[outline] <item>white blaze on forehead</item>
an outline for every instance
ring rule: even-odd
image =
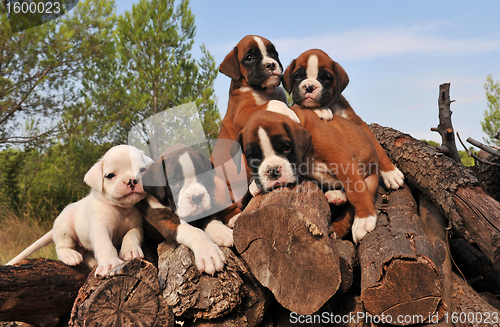
[[[254,39],[256,42],[261,52],[264,57],[264,58],[268,57],[267,52],[267,50],[261,38],[256,36],[255,35]]]
[[[190,178],[195,176],[195,169],[192,161],[188,153],[186,152],[179,157],[179,162],[181,165],[183,173],[184,179]]]
[[[318,67],[318,59],[316,55],[311,55],[308,60],[306,74],[307,74],[307,78],[312,79],[316,79],[317,77],[319,68]]]
[[[265,65],[268,63],[275,63],[276,67],[275,69],[279,71],[281,75],[281,69],[277,61],[269,56],[267,52],[267,49],[263,41],[260,37],[255,36],[254,39],[256,42],[262,55],[263,55],[262,64]]]
[[[260,142],[261,148],[263,152],[263,158],[265,159],[276,155],[273,148],[269,137],[265,131],[262,127],[259,127],[258,131],[258,135]]]

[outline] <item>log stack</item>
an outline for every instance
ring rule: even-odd
[[[348,240],[339,240],[331,228],[332,212],[322,192],[312,183],[307,182],[292,188],[282,188],[252,199],[236,223],[234,231],[235,247],[222,249],[228,258],[226,269],[211,276],[199,273],[193,263],[192,253],[187,248],[163,243],[158,246],[150,242],[148,261],[133,260],[117,267],[110,276],[99,278],[85,269],[68,267],[57,261],[38,259],[27,260],[15,266],[0,266],[0,321],[23,321],[34,326],[105,326],[109,325],[168,326],[180,325],[202,327],[221,326],[374,326],[389,322],[393,325],[478,326],[468,317],[493,319],[500,309],[500,204],[486,193],[472,170],[462,166],[426,144],[394,129],[372,124],[371,128],[392,160],[405,174],[407,185],[399,190],[380,188],[377,200],[378,226],[357,245]],[[417,317],[421,320],[408,320],[403,317]]]

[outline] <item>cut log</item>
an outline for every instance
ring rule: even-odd
[[[0,266],[0,321],[22,321],[33,325],[44,326],[64,315],[70,313],[74,301],[78,293],[79,288],[84,284],[90,271],[87,267],[83,266],[74,267],[68,266],[60,261],[38,258],[24,260],[13,266]]]
[[[443,310],[447,310],[443,315],[435,314],[434,313],[433,320],[427,322],[433,326],[452,326],[452,324],[444,319],[444,315],[452,315],[452,291],[452,260],[450,256],[450,248],[448,238],[448,233],[447,229],[448,223],[445,217],[431,200],[421,193],[419,193],[419,215],[424,226],[426,236],[435,249],[439,249],[440,254],[444,252],[445,257],[442,263],[441,270],[443,278],[443,285],[444,289],[443,294]]]
[[[338,291],[342,280],[338,251],[334,241],[328,234],[328,225],[331,218],[329,206],[323,192],[314,183],[306,182],[293,188],[279,188],[267,194],[256,196],[250,202],[236,222],[234,229],[234,239],[236,248],[260,283],[271,290],[277,301],[287,309],[300,314],[310,314],[316,311]]]
[[[480,185],[485,191],[492,196],[495,200],[500,201],[500,166],[491,165],[486,163],[476,162],[476,164],[473,168],[475,175],[479,179]],[[500,165],[500,158],[492,155],[488,155],[485,160],[496,164]]]
[[[70,317],[69,326],[89,327],[126,326],[160,327],[167,326],[174,326],[174,318],[171,308],[167,306],[161,295],[158,280],[158,270],[149,262],[142,260],[134,259],[115,267],[107,277],[94,276],[95,269],[79,292]]]
[[[256,326],[261,323],[269,300],[269,292],[257,282],[241,259],[236,256],[230,248],[221,248],[228,260],[223,271],[217,272],[212,276],[199,272],[194,263],[193,253],[184,245],[175,246],[165,242],[160,244],[158,248],[159,256],[159,278],[163,296],[167,304],[171,306],[175,315],[187,319],[196,319],[194,326]]]
[[[426,238],[425,227],[417,213],[417,204],[408,188],[405,187],[389,194],[380,187],[377,202],[377,207],[380,211],[376,229],[365,237],[359,245],[358,252],[361,270],[361,299],[366,310],[373,316],[390,316],[394,324],[398,324],[395,318],[401,315],[421,315],[426,317],[437,313],[441,319],[449,304],[445,303],[444,294],[445,287],[443,277],[442,266],[446,256],[446,249],[441,242],[432,243]]]
[[[443,155],[427,144],[396,130],[371,123],[370,127],[392,161],[405,175],[406,180],[416,187],[433,201],[445,215],[452,224],[455,234],[465,239],[471,243],[476,243],[494,265],[496,269],[500,271],[500,204],[478,187],[479,182],[470,169],[461,165],[456,164],[453,160]]]
[[[473,278],[477,279],[479,277],[485,285],[485,289],[500,294],[500,275],[483,253],[464,240],[460,238],[450,240],[450,247],[455,263],[462,273],[469,279]]]
[[[492,306],[468,285],[457,275],[453,273],[452,277],[453,283],[453,312],[447,319],[457,327],[480,326],[498,326],[500,323],[500,315],[499,310]]]

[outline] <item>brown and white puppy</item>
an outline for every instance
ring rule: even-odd
[[[370,139],[357,124],[338,116],[327,122],[320,120],[312,110],[295,110],[301,122],[300,126],[283,115],[267,111],[260,111],[253,114],[237,138],[241,144],[247,161],[252,170],[255,180],[255,185],[262,191],[267,192],[277,187],[298,183],[301,178],[312,179],[318,182],[330,202],[337,196],[338,190],[344,190],[350,203],[355,209],[354,223],[348,213],[341,219],[333,224],[335,231],[342,237],[348,232],[352,221],[352,234],[354,241],[358,241],[375,228],[377,218],[374,205],[374,200],[378,184],[378,161],[376,151]]]
[[[143,253],[140,246],[142,239],[142,221],[139,211],[133,206],[147,196],[141,184],[141,174],[152,161],[140,151],[132,146],[120,145],[112,148],[88,171],[84,178],[85,182],[92,187],[90,194],[78,202],[68,205],[55,220],[53,229],[7,264],[14,264],[26,258],[40,248],[54,242],[58,258],[68,265],[77,265],[83,261],[91,267],[97,262],[98,266],[96,270],[96,275],[106,275],[111,269],[125,260],[129,260],[138,257],[143,258]],[[95,260],[91,257],[91,253],[95,255]],[[116,248],[120,248],[119,255]]]
[[[186,245],[194,252],[196,264],[199,270],[212,274],[216,271],[223,269],[226,258],[218,246],[233,246],[232,230],[212,216],[226,207],[231,203],[227,194],[225,183],[216,176],[211,162],[200,153],[184,145],[176,144],[165,151],[159,159],[149,166],[143,176],[144,188],[149,194],[145,200],[138,204],[138,208],[143,214],[144,219],[160,233],[162,237],[168,241]],[[201,224],[204,230],[193,226],[187,223],[205,219]]]
[[[247,190],[246,184],[244,191],[232,189],[230,184],[245,184],[251,175],[250,170],[231,166],[226,164],[233,161],[229,148],[224,140],[235,140],[237,135],[241,130],[253,112],[260,110],[270,110],[281,113],[298,122],[298,119],[294,112],[289,109],[286,103],[286,95],[283,88],[279,86],[282,78],[283,68],[274,45],[268,39],[255,35],[247,35],[241,39],[232,51],[228,53],[218,69],[221,73],[231,78],[227,111],[222,121],[218,137],[218,141],[215,146],[212,155],[212,161],[216,167],[224,167],[224,175],[220,178],[228,180],[228,187],[231,191],[232,197],[239,207],[233,206],[234,210],[228,213],[225,218],[226,223],[233,216],[239,213],[242,206],[241,201]],[[244,164],[244,160],[240,161]]]
[[[341,94],[348,84],[349,80],[348,76],[343,68],[336,62],[331,59],[324,51],[317,49],[312,49],[303,53],[288,66],[283,77],[283,84],[286,90],[291,93],[294,103],[299,105],[304,108],[313,110],[319,117],[325,120],[332,120],[334,115],[340,116],[348,119],[354,122],[361,127],[370,138],[375,146],[380,164],[380,173],[386,186],[390,188],[396,189],[403,185],[404,176],[398,168],[393,165],[383,149],[378,142],[366,123],[356,114],[348,102]]]

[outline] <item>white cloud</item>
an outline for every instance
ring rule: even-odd
[[[362,27],[340,33],[325,34],[304,38],[294,38],[272,39],[280,54],[300,53],[308,49],[320,47],[326,52],[340,60],[366,59],[379,57],[399,55],[411,55],[452,56],[468,55],[500,51],[500,37],[452,38],[440,35],[440,29],[447,23],[436,22],[426,24],[391,27]]]

